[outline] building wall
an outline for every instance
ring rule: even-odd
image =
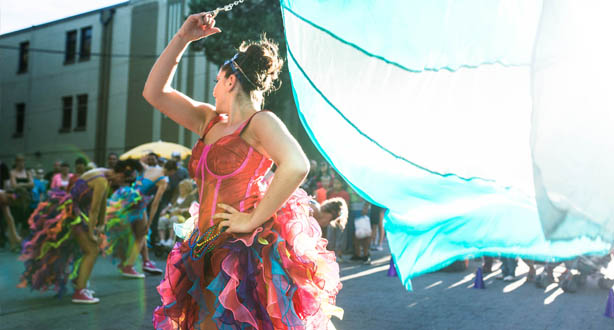
[[[2,159],[11,163],[15,153],[24,153],[29,161],[29,166],[43,165],[47,166],[57,159],[71,160],[79,156],[92,157],[93,153],[98,85],[99,62],[95,56],[90,56],[88,60],[80,61],[78,54],[81,42],[80,34],[81,28],[92,26],[91,54],[100,52],[100,42],[101,24],[98,14],[84,15],[20,32],[13,33],[0,37],[0,44],[18,46],[21,41],[29,41],[30,47],[27,73],[17,74],[19,50],[2,50],[0,57],[8,59],[0,62],[1,72],[0,84],[2,112],[1,135],[3,147],[0,153]],[[77,30],[77,59],[71,64],[65,64],[65,51],[66,31]],[[82,130],[75,129],[77,122],[77,98],[78,94],[88,94],[86,127]],[[59,132],[62,125],[62,100],[63,96],[73,96],[71,128],[65,132]],[[26,103],[24,135],[20,137],[12,137],[16,124],[15,103],[22,102]],[[37,49],[57,51],[57,53],[34,51]]]
[[[145,80],[149,72],[155,61],[155,58],[143,56],[141,57],[132,57],[128,74],[126,114],[125,145],[128,149],[153,140],[153,113],[150,105],[142,98],[142,93]],[[158,2],[144,2],[133,5],[131,19],[132,23],[129,32],[131,36],[130,49],[130,54],[138,55],[157,54],[156,48],[158,35],[156,27],[158,23],[159,9]]]
[[[11,165],[17,152],[26,155],[26,166],[50,168],[55,160],[64,160],[71,163],[81,155],[93,161],[96,135],[100,85],[102,32],[101,9],[0,36],[0,45],[18,46],[21,41],[30,41],[29,64],[27,73],[17,74],[19,50],[0,49],[0,144],[0,159]],[[147,76],[157,57],[180,27],[189,10],[187,0],[133,0],[106,9],[113,8],[111,54],[107,105],[106,154],[113,152],[121,153],[139,144],[162,139],[191,147],[197,139],[197,135],[181,127],[152,107],[142,98],[142,90]],[[206,61],[203,51],[194,53],[189,49],[179,66],[173,86],[190,97],[200,101],[213,102],[212,94],[213,82],[217,68]],[[92,55],[88,61],[78,61],[69,65],[64,64],[66,31],[77,29],[77,53],[80,46],[80,29],[92,25]],[[87,127],[83,130],[74,130],[77,119],[77,102],[76,96],[80,94],[88,94]],[[73,96],[72,128],[67,132],[60,132],[62,121],[62,96]],[[24,135],[20,137],[13,137],[16,125],[16,103],[26,103]],[[35,49],[52,50],[57,52],[40,52]]]
[[[127,88],[131,58],[127,56],[113,56],[111,60],[111,66],[109,90],[108,120],[107,127],[107,137],[106,141],[107,153],[112,152],[121,153],[125,151],[126,112],[128,99],[128,92]],[[126,32],[131,30],[132,23],[131,19],[132,15],[132,9],[129,5],[116,10],[113,20],[113,39],[111,53],[118,55],[130,55],[130,46],[131,34]]]

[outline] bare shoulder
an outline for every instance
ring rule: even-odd
[[[212,105],[208,103],[202,102],[195,102],[195,108],[203,113],[203,115],[210,117],[213,117],[215,113],[215,107]]]
[[[285,124],[281,121],[277,115],[270,111],[262,111],[253,117],[250,125],[257,130],[278,129],[285,129]]]
[[[199,131],[197,133],[200,137],[210,121],[214,119],[217,115],[217,113],[214,106],[207,103],[199,102],[195,105],[195,109],[200,112],[200,122],[197,129]]]

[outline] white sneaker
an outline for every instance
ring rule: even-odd
[[[504,281],[509,282],[514,281],[515,277],[511,275],[508,275],[503,278]]]

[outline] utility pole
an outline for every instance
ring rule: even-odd
[[[103,10],[100,15],[100,20],[102,24],[101,52],[104,55],[100,57],[97,110],[96,131],[95,140],[94,157],[95,163],[101,166],[105,164],[107,147],[108,115],[109,108],[111,62],[112,58],[110,55],[112,52],[112,41],[113,19],[115,12],[115,8]]]

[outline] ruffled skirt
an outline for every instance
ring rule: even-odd
[[[25,270],[21,277],[20,287],[29,287],[34,290],[44,291],[51,288],[55,289],[60,296],[65,292],[68,280],[76,278],[81,260],[82,254],[78,245],[72,236],[75,230],[88,230],[87,224],[88,220],[86,215],[73,209],[73,199],[69,193],[59,190],[54,190],[49,193],[48,200],[40,203],[29,219],[29,224],[32,234],[23,246],[22,253],[19,259],[24,262]]]
[[[139,190],[129,186],[121,188],[114,192],[107,202],[107,206],[106,225],[105,230],[106,240],[103,252],[104,255],[110,255],[114,258],[125,260],[130,250],[135,243],[135,237],[139,237],[146,234],[146,225],[145,220],[146,209],[151,197],[142,195]]]
[[[193,250],[189,239],[177,244],[168,256],[165,277],[158,288],[163,304],[154,311],[153,320],[155,329],[198,329],[201,322],[210,316],[220,329],[326,329],[331,315],[342,318],[343,310],[335,306],[336,296],[340,289],[339,270],[334,253],[326,250],[326,240],[322,239],[320,226],[309,214],[308,196],[301,190],[294,194],[273,218],[250,235],[232,236],[224,233],[219,236],[212,251],[200,257]],[[212,311],[207,309],[204,295],[206,289],[216,296]]]

